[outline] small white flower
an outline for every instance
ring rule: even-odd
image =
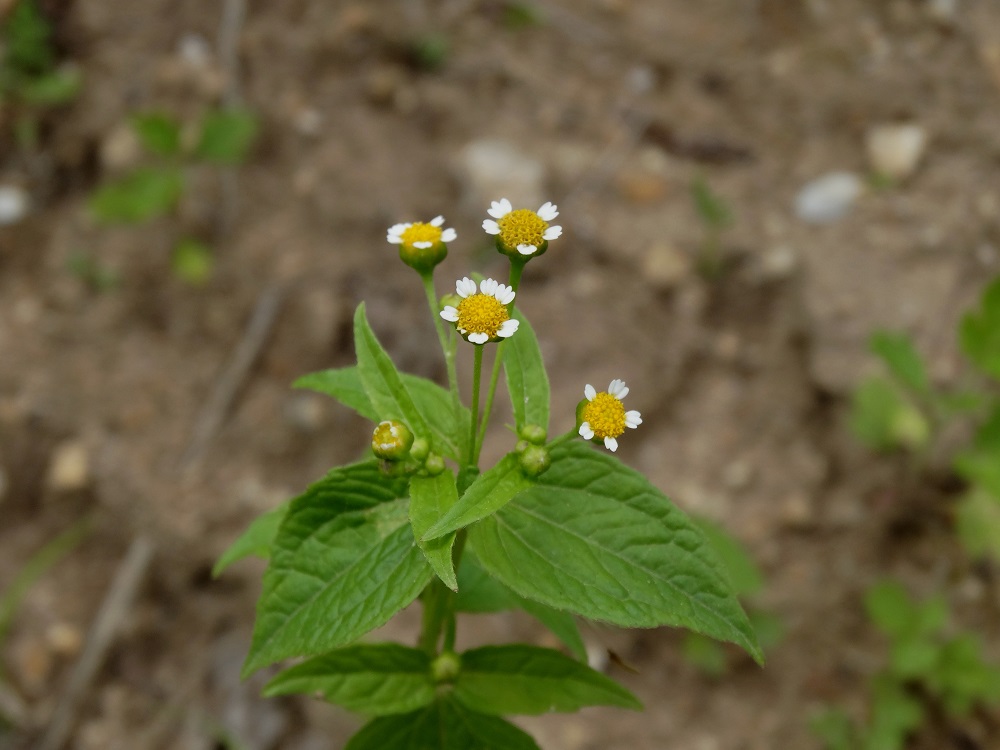
[[[626,412],[620,401],[629,394],[629,389],[621,379],[611,380],[607,391],[598,393],[592,385],[587,384],[584,390],[585,396],[589,403],[585,405],[582,412],[583,420],[579,428],[579,433],[585,440],[602,439],[606,448],[613,452],[617,450],[618,444],[617,438],[625,432],[625,428],[635,428],[642,424],[640,413],[634,410]]]
[[[440,314],[442,318],[455,324],[458,331],[475,344],[483,344],[495,338],[507,338],[515,333],[519,325],[518,321],[510,318],[506,306],[510,304],[516,296],[512,287],[500,283],[493,279],[485,279],[480,283],[478,292],[474,281],[466,277],[456,282],[456,290],[462,300],[457,307],[449,305],[445,306]]]
[[[440,229],[444,222],[444,217],[439,215],[429,222],[405,223],[396,223],[387,230],[387,241],[392,244],[400,244],[420,249],[426,249],[434,246],[437,242],[448,243],[454,241],[457,237],[456,231],[452,228]]]
[[[508,254],[513,248],[519,255],[528,256],[535,254],[543,244],[562,235],[562,226],[547,223],[558,216],[557,206],[550,202],[544,203],[537,212],[526,209],[513,209],[509,200],[505,198],[493,202],[487,212],[493,218],[484,220],[482,225],[485,232],[491,235],[499,236],[499,241]]]

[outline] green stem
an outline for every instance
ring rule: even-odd
[[[453,414],[456,426],[460,425],[461,403],[458,388],[458,382],[456,362],[456,349],[455,342],[456,336],[453,331],[450,336],[446,331],[443,320],[440,316],[439,303],[433,283],[433,271],[427,271],[420,274],[445,361],[450,392],[452,396]]]
[[[469,442],[468,451],[468,464],[476,467],[478,460],[478,454],[476,450],[477,438],[477,425],[479,414],[480,391],[482,370],[483,352],[484,346],[476,344],[474,348],[473,378]]]
[[[546,449],[551,451],[554,448],[579,436],[578,430],[574,428],[563,434],[553,439],[553,440],[546,444]]]
[[[450,591],[437,577],[425,588],[422,599],[423,608],[421,632],[418,643],[418,647],[433,656],[437,654],[437,648],[443,624],[450,609]]]

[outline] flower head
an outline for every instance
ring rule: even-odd
[[[446,305],[440,314],[442,318],[456,324],[457,330],[473,344],[483,344],[491,340],[508,337],[514,334],[518,327],[518,321],[510,318],[507,307],[513,300],[515,296],[513,289],[492,279],[486,279],[481,282],[478,291],[474,281],[466,277],[456,283],[457,294],[462,298],[457,306]]]
[[[394,420],[386,420],[379,423],[374,430],[372,438],[372,449],[376,456],[384,460],[395,461],[402,459],[409,451],[414,442],[414,436],[404,423]]]
[[[606,448],[614,452],[618,448],[617,438],[624,433],[626,427],[634,429],[642,423],[640,413],[634,410],[626,412],[621,401],[628,394],[629,389],[622,380],[616,379],[611,381],[607,392],[599,392],[590,384],[586,385],[585,392],[586,399],[578,410],[578,419],[582,420],[579,429],[579,434],[586,440],[602,440]]]
[[[444,222],[443,216],[438,216],[429,222],[405,223],[395,224],[387,230],[387,242],[399,245],[400,258],[407,264],[419,271],[429,271],[447,256],[447,243],[456,239],[457,235],[453,228],[441,228]]]
[[[559,215],[556,205],[546,201],[536,212],[526,209],[514,210],[509,200],[504,198],[493,202],[487,213],[494,218],[485,220],[482,226],[487,233],[496,236],[497,249],[503,254],[524,260],[527,256],[540,255],[546,251],[549,241],[558,238],[562,232],[561,226],[548,224]]]

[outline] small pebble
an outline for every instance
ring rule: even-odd
[[[79,628],[66,622],[58,622],[48,628],[45,635],[47,643],[54,653],[67,657],[74,657],[79,653],[83,640],[83,635]]]
[[[90,483],[90,473],[89,456],[86,446],[81,440],[71,439],[57,445],[54,450],[48,466],[47,481],[48,487],[58,493],[65,493],[77,491],[85,488]]]
[[[925,151],[927,143],[927,134],[923,127],[914,123],[902,123],[900,124],[882,124],[872,127],[866,135],[866,148],[871,166],[875,173],[896,181],[904,180],[914,173]]]
[[[761,276],[766,280],[783,280],[794,274],[798,267],[799,259],[794,249],[786,245],[781,245],[770,249],[763,254],[760,265]]]
[[[844,217],[850,210],[863,192],[864,183],[858,175],[847,172],[830,172],[809,182],[800,190],[795,200],[795,211],[798,218],[809,223],[816,224],[832,223]]]
[[[0,226],[15,224],[26,216],[30,208],[30,199],[27,192],[18,186],[10,185],[0,185]]]
[[[666,290],[674,288],[690,276],[692,268],[691,258],[685,253],[670,243],[661,242],[651,246],[642,259],[642,269],[644,279],[655,288]]]

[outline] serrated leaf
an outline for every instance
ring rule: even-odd
[[[434,539],[467,526],[494,513],[506,504],[519,493],[533,486],[534,482],[521,471],[517,454],[512,453],[506,455],[491,469],[480,475],[448,513],[429,529],[424,535],[424,539]]]
[[[460,454],[455,436],[468,432],[470,413],[468,407],[460,406],[460,425],[456,432],[451,394],[437,383],[422,377],[400,372],[399,376],[427,424],[437,448],[445,455],[458,461]],[[380,420],[378,413],[366,394],[356,367],[351,366],[311,373],[296,380],[292,387],[311,390],[330,396],[365,418],[376,422]]]
[[[268,697],[298,693],[311,694],[318,693],[326,700],[349,710],[373,716],[407,713],[432,703],[435,698],[435,684],[431,676],[431,657],[424,651],[392,643],[355,645],[310,659],[279,674],[264,687],[263,694]]]
[[[515,310],[514,318],[520,322],[517,335],[509,338],[503,345],[503,365],[515,420],[516,427],[520,429],[526,425],[537,425],[548,430],[550,403],[550,388],[539,345],[534,332],[527,320],[520,311]]]
[[[358,374],[365,392],[379,420],[395,419],[403,421],[417,437],[431,437],[426,423],[393,363],[378,341],[367,320],[365,313],[365,306],[362,302],[357,308],[354,319],[354,332]]]
[[[142,145],[153,154],[164,157],[171,157],[179,154],[181,142],[181,130],[180,123],[172,116],[159,112],[151,112],[134,115],[131,121],[132,128]]]
[[[258,118],[251,112],[238,110],[208,112],[202,122],[200,139],[195,149],[195,154],[197,158],[225,165],[235,166],[244,162],[257,136],[259,128]]]
[[[409,714],[376,718],[364,726],[347,744],[344,750],[541,750],[532,738],[517,727],[498,717],[475,712],[453,699],[442,698],[429,706]]]
[[[515,644],[474,649],[461,654],[461,669],[454,685],[454,697],[468,707],[496,715],[515,714],[536,715],[551,712],[574,712],[586,706],[605,705],[641,710],[641,703],[624,687],[580,662],[551,649]]]
[[[983,293],[979,308],[967,314],[960,323],[959,334],[962,349],[968,358],[984,372],[996,378],[1000,378],[1000,278],[992,282]]]
[[[394,499],[405,494],[405,482],[383,478],[374,461],[334,470],[292,503],[273,543],[271,563],[264,577],[251,648],[244,670],[245,675],[285,657],[317,655],[345,645],[378,626],[415,599],[433,574],[413,540],[407,519],[407,501]]]
[[[736,642],[758,661],[763,659],[751,626],[709,544],[697,527],[641,474],[581,443],[568,443],[552,450],[552,467],[540,477],[536,486],[521,492],[497,512],[471,527],[469,536],[485,569],[518,594],[588,618],[628,627],[682,626],[721,640]]]
[[[457,501],[458,495],[454,476],[451,471],[446,470],[434,477],[413,477],[410,481],[410,497],[409,514],[414,537],[425,557],[439,578],[453,591],[459,590],[452,558],[452,550],[455,540],[455,532],[429,541],[422,541],[423,535],[429,527],[439,520]]]
[[[243,534],[221,555],[213,568],[212,573],[213,578],[217,578],[229,567],[236,562],[251,556],[269,559],[273,542],[281,523],[286,515],[290,503],[286,502],[274,509],[265,513],[254,520]]]
[[[738,596],[748,596],[758,593],[763,587],[763,577],[759,569],[738,540],[727,533],[722,527],[707,519],[700,517],[693,517],[692,519],[705,536],[728,574],[734,590]]]
[[[871,336],[869,343],[871,350],[883,360],[891,374],[902,384],[921,395],[927,395],[931,393],[930,384],[922,358],[907,335],[885,331],[878,331]]]
[[[89,208],[97,220],[104,223],[140,223],[168,213],[175,207],[183,191],[183,177],[177,169],[145,167],[136,170],[121,180],[104,186],[90,197]]]

